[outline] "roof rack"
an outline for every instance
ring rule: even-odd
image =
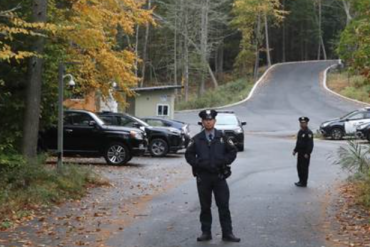
[[[219,112],[219,110],[216,112],[221,113],[228,113],[233,114],[234,112],[235,111],[229,110],[220,110]]]

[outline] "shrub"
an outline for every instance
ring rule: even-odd
[[[348,171],[357,176],[368,175],[370,168],[370,145],[364,145],[354,141],[348,141],[348,145],[345,147],[341,146],[338,150],[338,159],[334,162],[339,165],[344,169]]]
[[[338,157],[335,161],[336,164],[341,165],[342,169],[348,171],[352,174],[349,179],[351,183],[353,183],[357,189],[356,194],[356,201],[366,207],[370,208],[370,144],[362,144],[353,141],[349,141],[347,147],[340,147],[338,150]]]
[[[176,106],[176,110],[192,109],[221,106],[232,103],[242,100],[247,97],[248,94],[253,85],[253,84],[246,79],[243,78],[238,80],[224,84],[213,90],[209,90],[200,97],[195,96],[187,102],[183,101],[184,102],[179,102]]]
[[[102,179],[88,167],[83,167],[70,164],[64,165],[63,169],[59,171],[53,166],[49,166],[45,165],[45,157],[41,157],[38,161],[33,164],[28,164],[18,155],[10,156],[0,155],[0,228],[3,227],[11,226],[12,221],[17,220],[33,213],[35,209],[49,206],[56,203],[60,203],[66,200],[80,198],[86,193],[88,186],[107,185],[108,183]]]

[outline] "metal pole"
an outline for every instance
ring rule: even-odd
[[[63,108],[63,103],[64,84],[63,79],[65,67],[63,63],[59,63],[58,78],[58,127],[58,147],[57,158],[58,156],[57,168],[60,172],[63,166],[63,127],[64,129],[63,123],[64,119],[63,114],[64,109]]]

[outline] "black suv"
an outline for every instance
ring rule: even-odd
[[[330,137],[335,140],[343,139],[344,136],[355,136],[357,131],[357,127],[366,123],[370,123],[370,108],[363,108],[349,113],[344,116],[340,118],[327,121],[321,124],[320,128],[320,132],[322,133],[324,137]]]
[[[69,110],[65,112],[64,123],[64,152],[66,156],[74,155],[78,155],[86,157],[99,157],[103,156],[108,164],[115,165],[123,165],[132,159],[133,156],[143,155],[146,150],[147,142],[145,132],[135,128],[107,126],[98,116],[91,112],[79,110]],[[40,133],[39,142],[39,148],[44,151],[57,149],[57,127],[54,127]]]
[[[241,122],[238,118],[234,113],[233,111],[217,111],[218,113],[216,117],[216,122],[215,129],[223,131],[227,138],[231,139],[239,151],[244,151],[244,131],[243,127],[248,123],[244,122]],[[202,125],[201,121],[197,124]]]
[[[122,126],[138,128],[146,132],[149,144],[148,148],[151,155],[157,157],[161,157],[166,156],[170,152],[175,153],[180,150],[185,148],[185,137],[180,130],[170,127],[155,127],[151,126],[147,123],[140,119],[125,113],[102,112],[98,114],[107,124],[117,126]]]
[[[151,126],[155,127],[159,126],[160,127],[172,127],[177,129],[180,130],[185,137],[185,147],[187,147],[189,143],[191,138],[190,133],[190,125],[186,123],[176,120],[167,119],[159,117],[147,117],[143,118],[140,118]]]

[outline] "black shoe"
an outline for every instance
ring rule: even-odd
[[[212,236],[211,233],[203,232],[201,236],[197,238],[197,241],[201,242],[205,241],[209,241],[212,240]]]
[[[226,234],[222,236],[222,240],[228,242],[239,242],[242,240],[239,238],[235,237],[233,233],[228,233],[230,234]]]
[[[298,187],[307,187],[307,184],[304,184],[300,182],[298,182],[294,184]]]

